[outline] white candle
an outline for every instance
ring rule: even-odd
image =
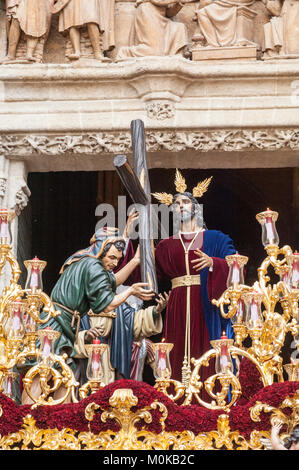
[[[240,269],[238,264],[235,260],[233,263],[232,274],[232,283],[239,283],[240,281]]]
[[[267,238],[270,244],[273,244],[274,242],[275,236],[274,232],[273,221],[271,217],[266,217],[266,221],[265,226],[266,228]]]
[[[259,317],[258,310],[258,305],[256,301],[254,300],[252,300],[251,303],[251,320],[255,322],[256,321],[257,321]]]

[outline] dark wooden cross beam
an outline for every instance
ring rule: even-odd
[[[141,120],[135,120],[131,122],[131,128],[134,168],[133,170],[125,155],[117,155],[114,159],[114,165],[133,202],[138,205],[139,219],[139,238],[141,261],[140,265],[141,271],[141,281],[149,283],[150,288],[156,293],[158,292],[158,285],[156,275],[153,248],[151,225],[151,193],[146,158],[146,146],[144,124]]]

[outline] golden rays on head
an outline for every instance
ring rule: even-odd
[[[207,191],[209,186],[212,179],[212,175],[211,177],[207,178],[200,182],[193,188],[192,193],[194,197],[201,197]],[[177,193],[183,193],[187,191],[187,187],[185,179],[181,173],[178,169],[176,169],[175,180],[174,182]],[[152,196],[156,199],[161,203],[170,206],[173,201],[173,195],[164,192],[160,193],[152,193]]]

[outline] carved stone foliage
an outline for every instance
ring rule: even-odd
[[[262,130],[239,130],[187,131],[148,130],[146,134],[147,146],[147,151],[152,152],[163,151],[180,152],[192,149],[200,152],[217,151],[221,150],[227,152],[247,150],[277,150],[284,149],[297,150],[299,146],[299,129],[264,129]],[[117,132],[109,132],[89,133],[78,135],[4,135],[0,137],[0,154],[8,156],[21,156],[38,154],[42,155],[85,154],[120,153],[131,152],[131,137],[130,132],[121,131]]]
[[[146,108],[148,117],[152,119],[162,120],[161,121],[172,118],[175,114],[175,108],[173,104],[174,103],[164,102],[152,102],[146,104]]]

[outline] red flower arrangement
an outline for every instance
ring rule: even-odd
[[[165,430],[171,432],[188,430],[197,434],[201,432],[208,432],[217,429],[217,420],[220,414],[224,414],[222,410],[209,410],[198,405],[180,406],[174,403],[163,394],[148,384],[130,380],[121,380],[113,383],[76,404],[67,404],[51,406],[42,406],[32,409],[29,405],[23,406],[18,405],[13,401],[4,395],[0,393],[0,403],[2,410],[2,416],[0,420],[0,432],[2,436],[17,432],[21,429],[23,418],[29,414],[36,420],[36,426],[40,429],[59,429],[68,428],[79,432],[88,431],[88,422],[84,414],[86,406],[93,401],[100,406],[101,410],[96,413],[90,428],[94,434],[109,430],[117,432],[120,424],[113,420],[107,420],[106,424],[101,421],[101,411],[110,408],[109,399],[115,390],[121,388],[130,388],[138,399],[138,406],[132,410],[145,408],[156,400],[164,404],[168,411],[168,416],[165,422]],[[250,408],[258,401],[275,407],[279,406],[286,397],[293,396],[299,388],[299,382],[284,382],[261,388],[246,404],[233,406],[229,414],[229,419],[231,430],[238,430],[247,440],[253,430],[270,430],[270,413],[261,413],[261,421],[256,423],[250,419]],[[157,434],[161,431],[160,410],[152,410],[152,422],[147,424],[141,420],[137,425],[139,429],[143,427],[147,430]]]
[[[242,396],[238,403],[239,404],[245,404],[259,391],[263,388],[262,378],[257,368],[253,362],[246,358],[243,358],[240,365],[238,378],[240,383],[242,392]]]

